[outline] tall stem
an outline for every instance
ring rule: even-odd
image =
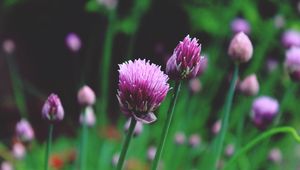
[[[107,107],[109,99],[108,100],[109,94],[109,75],[111,59],[112,48],[114,35],[115,31],[114,27],[116,18],[115,9],[112,9],[109,14],[107,31],[106,32],[104,43],[102,56],[101,67],[99,67],[99,72],[101,75],[101,87],[100,91],[102,96],[100,101],[101,103],[101,112],[98,120],[101,120],[105,125],[106,121],[106,115]]]
[[[167,115],[167,119],[164,125],[164,127],[161,136],[160,141],[155,157],[154,161],[152,165],[152,170],[156,170],[161,156],[166,139],[166,138],[168,134],[169,128],[171,124],[172,119],[178,95],[180,90],[181,84],[180,80],[179,82],[176,82],[174,91],[173,98],[172,97],[171,103],[169,107]]]
[[[229,91],[227,95],[223,112],[222,119],[222,124],[220,132],[217,138],[215,152],[211,166],[215,166],[212,168],[215,169],[216,168],[216,164],[219,159],[223,148],[224,142],[225,137],[227,132],[229,119],[229,116],[233,100],[234,93],[235,89],[235,85],[238,77],[238,70],[239,72],[238,64],[235,64],[235,65],[233,76],[230,85]]]
[[[82,116],[82,132],[81,137],[80,154],[80,162],[79,160],[80,166],[80,170],[85,170],[86,156],[86,146],[88,138],[88,129],[85,116],[86,112],[86,107],[83,111]]]
[[[236,153],[226,165],[224,169],[230,169],[230,166],[242,155],[243,155],[253,147],[263,140],[268,138],[276,134],[281,133],[288,133],[292,135],[295,140],[299,143],[300,143],[300,137],[295,129],[291,127],[277,127],[279,128],[274,128],[270,130],[263,133],[251,141],[244,147],[239,150],[240,151]]]
[[[47,144],[45,156],[44,170],[48,170],[49,156],[51,149],[52,141],[53,131],[54,125],[51,123],[49,126],[49,130],[48,135]]]
[[[136,120],[133,118],[131,118],[131,120],[129,130],[125,139],[124,144],[123,144],[121,153],[118,161],[117,170],[121,170],[123,166],[124,162],[127,152],[131,139],[133,135],[134,130],[136,125]]]

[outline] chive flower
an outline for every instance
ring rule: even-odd
[[[64,110],[60,100],[58,96],[57,95],[52,93],[48,98],[45,103],[42,109],[42,115],[44,119],[51,121],[59,121],[63,120],[64,116]]]
[[[285,63],[284,64],[290,76],[293,81],[300,81],[300,47],[291,47],[286,53]]]
[[[262,96],[255,99],[252,105],[252,109],[251,114],[252,120],[256,127],[262,130],[266,128],[272,121],[277,114],[279,109],[279,105],[277,100],[273,98],[266,96]]]
[[[254,96],[258,93],[259,89],[259,84],[257,78],[255,74],[250,74],[252,75],[247,76],[245,79],[238,83],[238,87],[240,92],[246,95],[250,96]]]
[[[236,33],[243,32],[247,34],[249,34],[251,30],[250,23],[249,25],[248,21],[242,18],[237,18],[232,21],[230,27],[231,25],[231,29],[233,33]]]
[[[34,137],[34,132],[32,127],[29,122],[25,119],[23,119],[19,121],[16,125],[16,134],[18,138],[22,141],[26,142],[31,141]]]
[[[94,104],[96,100],[96,96],[94,92],[89,86],[86,85],[84,86],[78,91],[77,98],[79,104],[83,106],[90,106]]]
[[[200,56],[201,48],[201,44],[199,44],[197,39],[195,38],[191,39],[189,35],[187,35],[184,39],[183,41],[179,42],[172,55],[168,60],[166,66],[166,72],[170,78],[175,80],[190,79],[194,78],[198,76],[203,73],[203,72],[206,68],[207,64],[207,60],[204,56]]]
[[[244,63],[248,61],[252,58],[253,51],[253,47],[251,42],[249,38],[245,33],[241,32],[235,35],[231,41],[228,49],[228,53],[232,60],[239,63]]]
[[[127,116],[131,116],[137,120],[143,123],[150,123],[154,122],[157,118],[153,112],[159,107],[161,103],[165,98],[169,89],[168,76],[163,73],[158,65],[152,64],[148,61],[139,59],[133,61],[129,61],[119,65],[119,89],[117,93],[117,97],[119,101],[122,112]]]

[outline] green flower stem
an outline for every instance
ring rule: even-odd
[[[117,170],[121,170],[123,166],[126,155],[131,139],[133,135],[134,130],[136,125],[136,120],[132,118],[131,119],[129,130],[127,134],[126,138],[123,144],[121,153],[118,161]]]
[[[82,121],[82,132],[81,136],[80,151],[80,161],[79,159],[80,166],[80,170],[85,170],[86,166],[85,167],[86,159],[86,147],[88,140],[88,127],[86,123],[85,122],[86,107],[82,113],[81,112],[83,120]]]
[[[244,147],[239,150],[230,160],[226,165],[224,169],[230,169],[230,168],[241,155],[243,155],[252,148],[260,142],[276,134],[281,133],[291,134],[295,140],[299,143],[300,143],[300,137],[295,129],[291,127],[277,127],[279,128],[274,128],[270,130],[263,133],[251,141]]]
[[[227,95],[223,112],[222,119],[222,124],[221,129],[216,140],[216,146],[214,154],[212,165],[214,170],[216,168],[216,164],[219,159],[222,152],[224,142],[228,127],[229,117],[230,111],[232,104],[235,88],[236,83],[238,76],[238,70],[239,72],[238,64],[235,64],[235,66],[233,76],[230,85],[229,91]]]
[[[27,112],[25,96],[23,89],[22,81],[17,68],[15,64],[14,57],[13,55],[7,55],[6,58],[10,76],[11,80],[12,88],[15,101],[15,103],[21,115],[21,117],[26,118],[27,118]]]
[[[171,103],[169,107],[167,115],[167,119],[164,125],[164,127],[161,136],[160,141],[152,166],[151,170],[156,170],[161,156],[166,139],[168,134],[169,128],[171,124],[172,119],[178,95],[180,90],[181,84],[180,80],[179,82],[176,82],[174,90],[174,93],[172,98]]]
[[[109,84],[110,80],[109,78],[110,68],[112,49],[113,41],[115,33],[115,29],[114,29],[116,18],[116,14],[115,9],[112,9],[109,14],[108,23],[108,25],[104,42],[102,57],[101,64],[102,64],[99,68],[99,72],[101,75],[101,82],[100,84],[102,85],[100,91],[102,96],[100,101],[101,105],[101,112],[99,116],[99,120],[106,124],[106,115],[107,107],[109,99]]]
[[[45,157],[44,170],[48,170],[49,156],[51,149],[52,141],[53,131],[54,125],[52,123],[49,125],[49,129],[47,143]]]

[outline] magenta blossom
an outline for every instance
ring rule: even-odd
[[[249,34],[251,30],[250,24],[244,19],[241,18],[238,18],[234,19],[231,23],[231,29],[234,33],[245,32],[243,33]]]
[[[279,104],[277,100],[267,96],[262,96],[257,98],[256,98],[253,103],[252,106],[251,116],[254,123],[258,128],[263,130],[264,129],[269,125],[277,114],[279,110]]]
[[[293,81],[300,81],[300,47],[291,47],[286,53],[285,63],[284,63],[287,70],[290,76]]]
[[[46,101],[42,109],[42,114],[43,118],[44,118],[51,121],[61,121],[63,119],[64,115],[64,111],[63,107],[59,98],[56,94],[51,94]]]
[[[289,48],[293,46],[298,46],[299,48],[300,44],[300,33],[299,31],[290,29],[290,30],[285,31],[282,36],[282,39],[281,40],[283,45],[287,48]]]
[[[119,65],[119,88],[117,96],[120,104],[121,109],[125,114],[129,116],[133,116],[136,120],[145,123],[151,123],[155,121],[156,117],[153,112],[157,109],[163,100],[164,100],[169,89],[168,76],[161,71],[160,67],[154,64],[150,64],[150,62],[145,60],[137,59],[139,60],[129,61]]]
[[[29,122],[25,119],[23,119],[19,121],[16,125],[16,133],[18,137],[19,138],[23,141],[25,142],[30,141],[34,138],[34,132],[32,127]]]
[[[205,57],[201,56],[200,55],[201,50],[201,46],[196,38],[191,39],[188,34],[184,39],[183,41],[179,42],[172,55],[167,62],[166,67],[166,72],[169,76],[171,78],[175,80],[186,79],[191,79],[196,77],[203,73],[203,72],[206,68],[207,64],[207,60]]]

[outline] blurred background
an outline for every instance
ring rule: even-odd
[[[0,51],[0,138],[4,148],[10,148],[15,135],[15,125],[22,118],[26,117],[34,128],[37,141],[29,149],[29,153],[39,153],[46,136],[47,124],[41,118],[41,108],[48,95],[53,92],[59,94],[65,110],[65,119],[56,125],[55,134],[57,146],[53,146],[59,156],[74,150],[78,136],[80,107],[77,101],[77,90],[86,83],[94,90],[99,100],[95,106],[98,123],[93,129],[96,135],[90,138],[96,141],[90,145],[101,151],[103,161],[97,161],[105,169],[109,169],[113,154],[119,150],[123,137],[123,129],[125,118],[119,110],[116,94],[118,87],[118,64],[130,59],[145,58],[165,68],[165,64],[176,46],[187,34],[197,38],[202,45],[202,54],[208,58],[208,68],[200,78],[200,92],[192,93],[187,81],[183,87],[170,135],[170,139],[166,146],[165,166],[180,169],[189,169],[200,167],[202,154],[214,137],[211,129],[220,117],[220,113],[228,88],[233,65],[227,54],[229,42],[237,30],[243,30],[250,38],[254,47],[253,59],[246,64],[241,65],[240,79],[255,72],[260,84],[259,95],[269,95],[275,98],[282,104],[282,99],[292,84],[283,66],[287,44],[283,39],[285,33],[292,30],[297,33],[293,37],[299,41],[300,33],[300,2],[296,0],[244,0],[213,0],[209,1],[199,0],[72,0],[0,0],[0,43],[2,47]],[[242,169],[299,169],[300,150],[289,137],[277,136],[274,144],[266,143],[241,161]],[[246,97],[237,93],[234,101],[230,126],[231,133],[226,141],[229,145],[241,137],[241,143],[245,143],[261,132],[252,125],[250,115],[252,101],[256,96]],[[136,147],[140,153],[131,153],[135,167],[130,169],[147,169],[146,153],[149,146],[157,144],[169,102],[170,94],[158,112],[159,122],[144,128],[144,133]],[[293,87],[293,92],[285,99],[281,109],[283,115],[281,124],[299,127],[299,90]],[[170,166],[172,161],[173,137],[179,131],[184,131],[187,137],[193,134],[201,135],[201,145],[192,151],[184,148],[174,159],[178,160],[178,165]],[[284,163],[275,166],[268,164],[268,149],[283,146]],[[242,116],[246,137],[236,136],[235,133]],[[25,160],[14,163],[21,169],[29,169]],[[185,155],[190,155],[189,166],[179,161]],[[108,56],[110,62],[103,61],[103,56]],[[60,169],[67,169],[71,166],[64,165]],[[97,164],[96,161],[91,161],[91,165]],[[102,140],[98,147],[97,140]],[[71,41],[70,34],[75,36]]]

